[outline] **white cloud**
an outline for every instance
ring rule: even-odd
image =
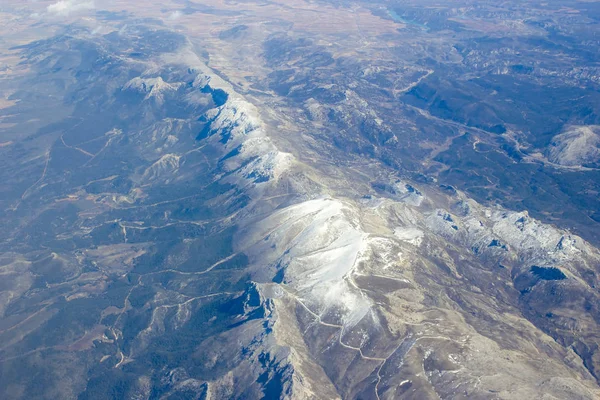
[[[170,20],[176,20],[180,18],[183,15],[182,12],[177,10],[171,13],[168,18]]]
[[[94,9],[94,4],[93,0],[60,0],[58,2],[48,6],[46,11],[50,14],[61,16],[67,16],[75,12],[86,10]]]

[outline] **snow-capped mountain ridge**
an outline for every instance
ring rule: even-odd
[[[220,162],[231,174],[225,180],[253,193],[253,204],[238,223],[242,230],[238,233],[237,249],[249,257],[251,268],[258,277],[271,277],[283,290],[276,296],[274,312],[289,312],[290,302],[296,304],[300,329],[307,334],[320,336],[323,329],[337,330],[336,337],[324,349],[353,353],[362,369],[375,373],[385,360],[398,353],[385,349],[396,340],[388,329],[405,329],[413,340],[435,336],[440,342],[431,348],[431,352],[441,351],[443,341],[456,340],[445,332],[450,328],[432,325],[423,330],[418,327],[433,310],[426,300],[434,295],[422,279],[464,286],[452,296],[443,289],[437,302],[471,301],[470,296],[481,296],[490,284],[494,294],[480,306],[495,312],[502,310],[516,320],[526,321],[519,309],[519,296],[541,295],[553,285],[567,285],[575,290],[590,291],[594,284],[590,279],[600,260],[599,250],[573,234],[539,222],[526,213],[482,206],[460,192],[449,195],[430,189],[424,190],[411,183],[392,180],[390,184],[376,184],[368,202],[362,196],[348,197],[348,193],[323,195],[322,189],[328,178],[320,178],[318,164],[309,176],[317,185],[311,186],[292,184],[297,192],[285,194],[296,198],[256,219],[252,207],[264,212],[261,199],[279,193],[291,183],[307,179],[300,164],[275,147],[269,137],[273,132],[253,114],[251,119],[245,110],[246,103],[228,92],[235,99],[205,115],[210,130],[205,139],[222,148],[227,157]],[[494,372],[481,364],[470,365],[467,361],[480,346],[461,344],[462,357],[454,357],[461,370],[453,378],[469,380],[468,376],[478,373],[500,374],[500,379],[517,379],[512,372]],[[379,298],[390,300],[397,295],[415,311],[400,317],[397,310],[387,310]],[[510,393],[515,397],[534,389],[530,386],[539,372],[525,367],[520,389]],[[556,269],[564,272],[566,279],[557,281],[538,274]],[[465,340],[486,341],[485,334],[458,334]],[[558,317],[554,325],[544,326],[545,332],[552,333],[563,323]],[[571,379],[567,385],[576,391],[587,390]],[[491,352],[485,355],[500,365],[505,362]],[[515,335],[524,334],[519,324],[509,328]],[[258,193],[247,186],[249,177],[253,186],[263,187]],[[328,374],[335,374],[329,365],[320,360]],[[459,329],[460,324],[448,321],[452,329]],[[316,358],[318,349],[307,343]],[[499,270],[502,278],[492,278]],[[557,390],[552,383],[547,390]],[[351,172],[339,171],[343,177]]]

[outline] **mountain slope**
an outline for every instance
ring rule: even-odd
[[[527,213],[481,204],[454,188],[410,180],[383,159],[381,152],[343,154],[349,137],[311,134],[293,114],[285,115],[278,101],[259,103],[253,94],[244,95],[201,60],[197,47],[185,35],[139,20],[101,36],[75,26],[54,37],[19,48],[29,71],[12,97],[17,104],[1,111],[5,122],[24,127],[2,151],[1,179],[14,190],[2,197],[1,269],[6,278],[0,293],[0,389],[3,398],[374,398],[599,398],[598,349],[600,314],[598,279],[600,251],[577,235],[536,220]],[[345,91],[346,102],[336,105],[339,119],[377,119],[377,115],[360,114],[360,97]],[[51,100],[56,120],[27,134],[39,107]],[[392,132],[376,122],[364,129],[382,143],[393,138]]]

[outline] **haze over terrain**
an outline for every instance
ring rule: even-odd
[[[600,399],[600,1],[506,1],[166,0],[158,3],[135,0],[1,1],[0,14],[0,399]]]

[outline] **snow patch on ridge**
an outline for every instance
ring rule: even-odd
[[[133,78],[124,86],[124,90],[136,91],[145,95],[145,99],[154,98],[161,105],[168,93],[185,89],[183,97],[190,107],[205,111],[210,102],[210,93],[216,106],[197,117],[197,121],[189,120],[187,126],[175,120],[167,119],[152,134],[152,142],[157,140],[162,142],[153,147],[159,152],[164,151],[174,152],[171,148],[178,140],[177,133],[191,128],[194,124],[203,125],[203,130],[196,136],[201,146],[209,146],[220,161],[215,174],[220,177],[221,182],[236,185],[244,189],[250,197],[258,199],[263,191],[264,183],[272,180],[277,181],[291,166],[294,161],[292,154],[280,151],[268,136],[264,124],[256,107],[239,95],[230,84],[217,75],[199,59],[189,46],[175,53],[162,55],[160,65],[184,65],[189,73],[194,74],[191,82],[186,83],[180,82],[171,83],[165,82],[156,69],[149,70],[140,77]],[[169,162],[174,172],[175,164]]]
[[[224,169],[230,175],[223,181],[244,186],[249,183],[258,184],[266,182],[272,179],[279,179],[284,172],[288,170],[293,162],[293,158],[291,154],[279,151],[266,134],[261,121],[255,116],[246,112],[247,102],[234,98],[217,109],[209,111],[205,116],[208,121],[207,133],[209,141],[225,150],[225,157],[222,163]]]
[[[567,268],[575,274],[577,269],[589,264],[589,259],[600,263],[600,255],[597,249],[587,243],[581,238],[569,232],[541,222],[529,216],[527,212],[516,212],[485,207],[469,199],[462,199],[464,215],[458,216],[441,209],[439,209],[425,217],[424,222],[431,232],[471,249],[478,255],[485,254],[493,255],[500,260],[509,260],[517,266],[523,268],[528,268],[532,265]]]
[[[394,229],[394,236],[400,240],[411,244],[418,247],[421,245],[424,234],[421,230],[411,227],[399,227]]]
[[[164,100],[164,93],[177,90],[184,84],[180,83],[168,83],[163,80],[161,76],[156,77],[148,78],[136,77],[129,81],[123,88],[125,90],[130,90],[145,94],[145,101],[151,98],[155,98],[161,105]]]
[[[549,160],[554,163],[566,166],[598,165],[600,162],[600,126],[595,125],[589,126],[571,126],[564,132],[554,137],[551,144],[548,148],[547,152]]]
[[[146,181],[156,180],[157,179],[164,176],[170,176],[176,172],[179,168],[180,164],[180,156],[173,154],[166,154],[146,169],[143,175],[142,179]]]
[[[313,311],[321,315],[332,314],[339,317],[339,321],[333,321],[349,327],[354,326],[369,312],[371,305],[370,301],[351,285],[347,279],[356,267],[360,254],[366,248],[368,235],[360,228],[353,215],[356,211],[341,201],[328,198],[321,198],[300,203],[276,212],[258,223],[253,229],[253,235],[243,235],[243,245],[250,247],[246,252],[253,259],[270,265],[282,272],[285,285],[297,293],[313,307]]]

